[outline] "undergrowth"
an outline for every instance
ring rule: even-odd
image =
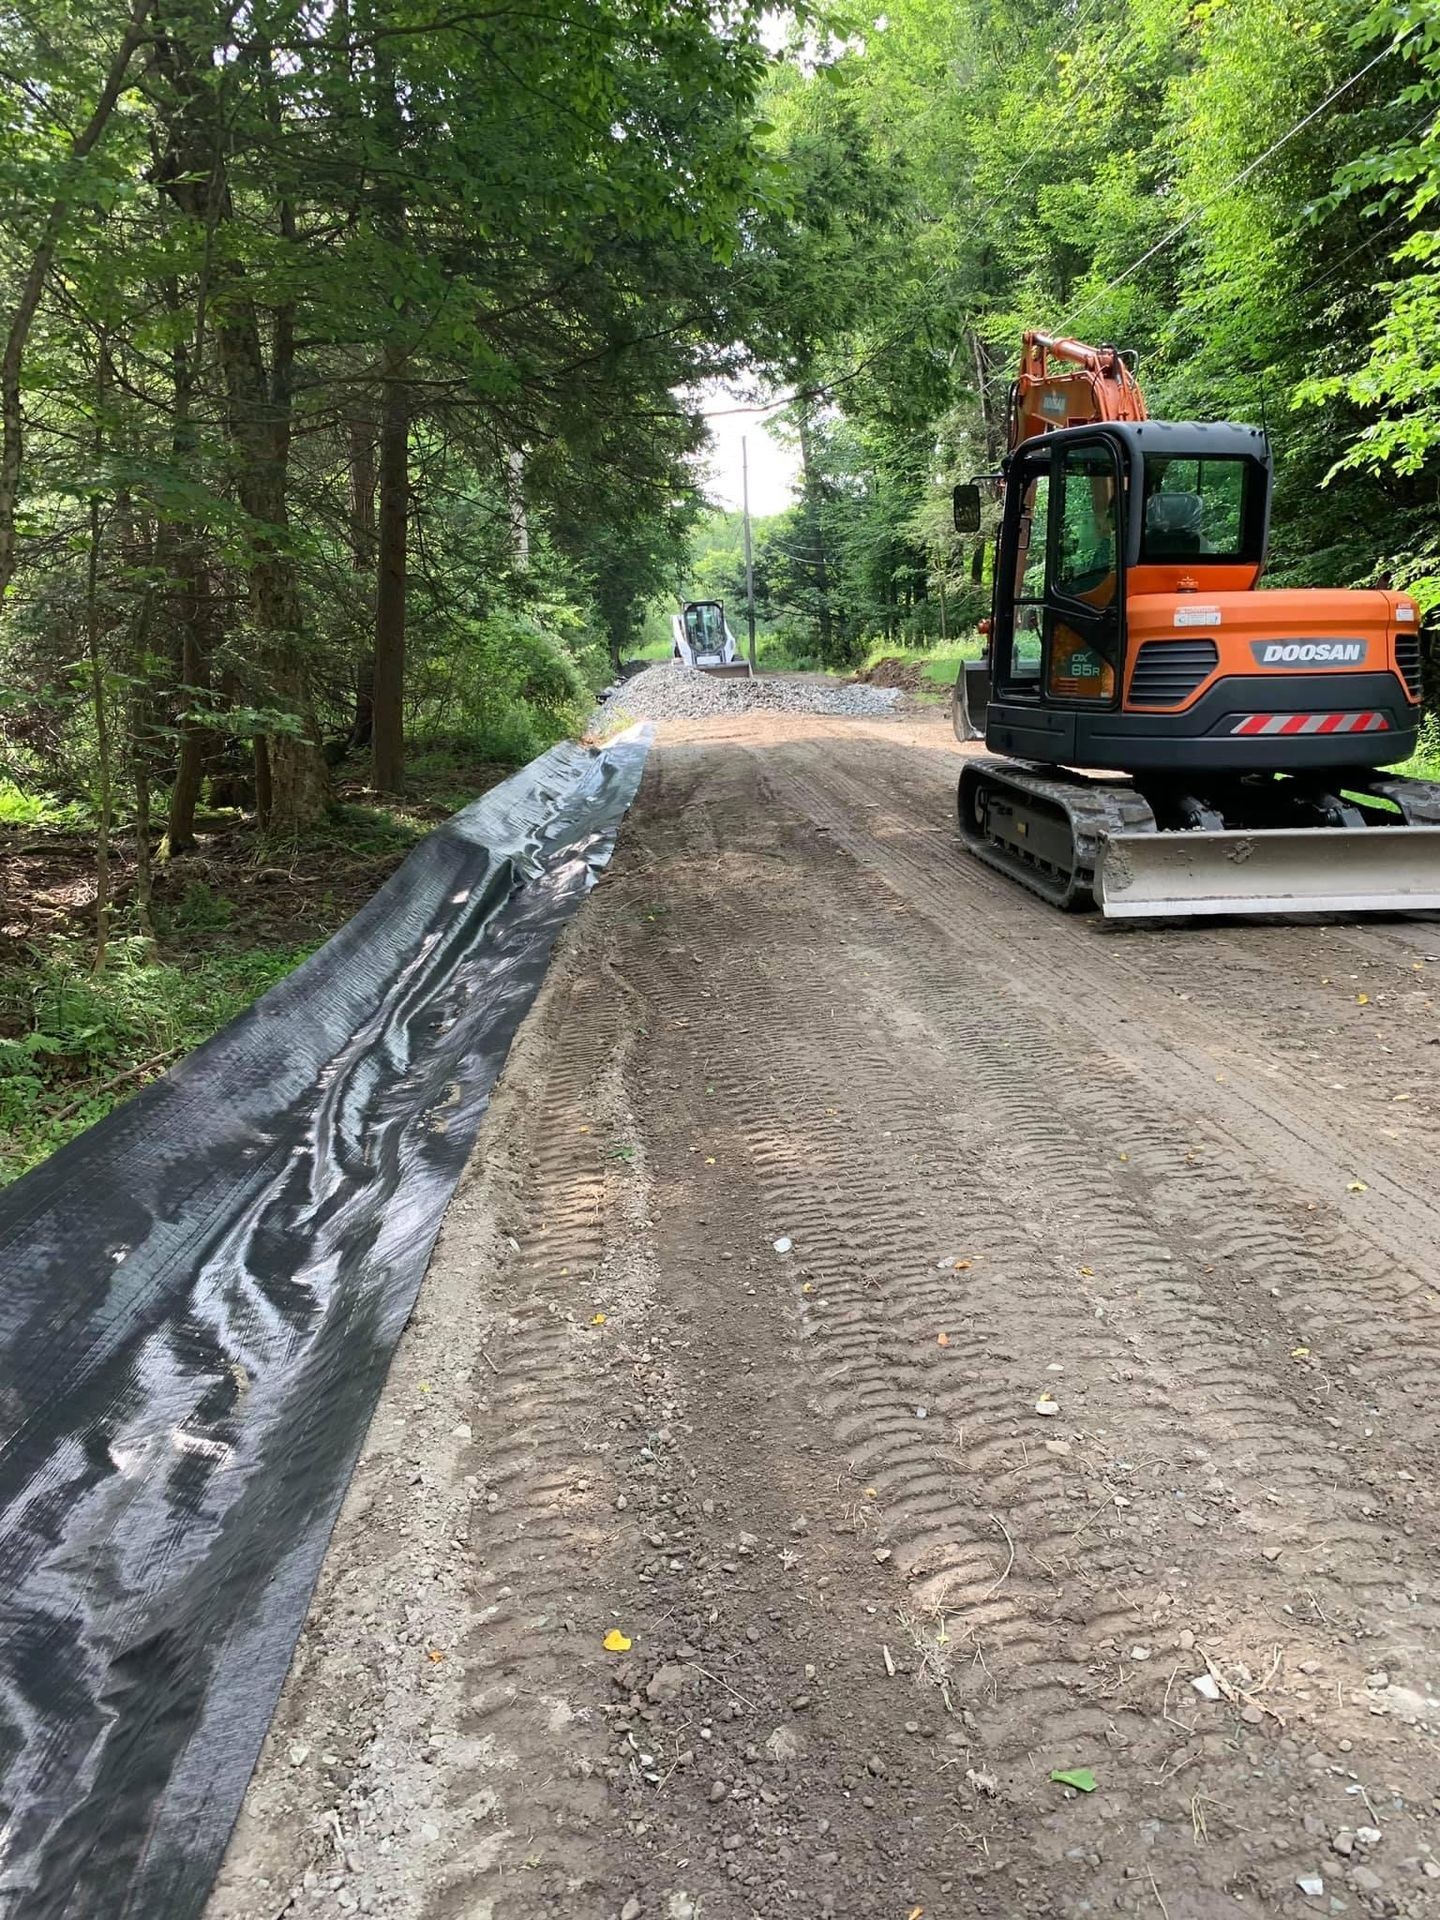
[[[1386,770],[1406,776],[1440,782],[1440,721],[1431,713],[1423,719],[1415,753],[1399,766]]]
[[[61,801],[52,796],[27,790],[0,776],[0,826],[30,827],[69,831],[80,831],[94,827],[93,811],[82,803]]]
[[[7,1184],[106,1113],[144,1081],[202,1042],[303,961],[310,948],[188,955],[183,963],[149,959],[146,943],[129,937],[112,940],[104,974],[91,973],[89,943],[69,938],[55,940],[45,952],[0,970],[0,1185]]]

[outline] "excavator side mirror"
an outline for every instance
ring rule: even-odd
[[[981,529],[981,499],[979,486],[972,482],[955,485],[953,493],[953,516],[956,531],[962,533],[975,533]]]

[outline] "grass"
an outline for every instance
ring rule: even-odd
[[[273,949],[189,956],[182,962],[149,959],[144,942],[126,938],[113,941],[105,974],[91,974],[89,942],[67,937],[53,941],[46,952],[0,970],[0,1186],[8,1184],[109,1111],[139,1085],[202,1042],[300,963],[311,949]],[[196,896],[190,911],[213,918],[215,905]]]
[[[1423,780],[1440,781],[1440,723],[1432,714],[1424,718],[1415,753],[1403,763],[1385,771]]]

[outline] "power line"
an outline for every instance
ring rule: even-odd
[[[1389,43],[1254,159],[1236,172],[1210,199],[1193,209],[1188,215],[1105,286],[1095,292],[1062,323],[1061,331],[1068,331],[1078,319],[1176,240],[1181,234],[1326,111],[1394,50]],[[852,383],[905,338],[915,315],[911,315],[842,375],[811,389],[798,389],[789,396],[766,405],[719,410],[707,417],[777,411],[797,400],[827,397],[837,388]],[[923,284],[916,298],[922,298],[942,279],[954,277],[951,269],[939,268]],[[1028,168],[1029,160],[1000,191],[1004,192]],[[995,203],[993,199],[976,210],[976,215],[989,210]],[[1077,98],[1084,98],[1100,69]]]
[[[1075,96],[1066,102],[1067,111],[1072,112],[1080,105],[1101,79],[1108,76],[1108,63],[1127,37],[1128,27],[1122,20],[1119,32],[1097,59],[1094,71]],[[971,212],[970,217],[973,221],[992,209],[1024,175],[1040,156],[1040,149],[1035,149],[1021,164],[992,196]],[[1027,96],[1019,111],[1023,112],[1038,96],[1038,89]]]
[[[1086,312],[1171,244],[1196,221],[1315,120],[1392,52],[1392,45],[1388,44],[1368,62],[1254,159],[1236,173],[1212,197],[1195,208],[1181,221],[1112,280],[1092,295],[1062,323],[1062,330],[1067,331]]]

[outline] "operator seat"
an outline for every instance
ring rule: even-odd
[[[1145,515],[1148,556],[1156,560],[1177,559],[1200,553],[1203,549],[1201,532],[1204,510],[1201,496],[1188,490],[1154,493],[1147,502]]]

